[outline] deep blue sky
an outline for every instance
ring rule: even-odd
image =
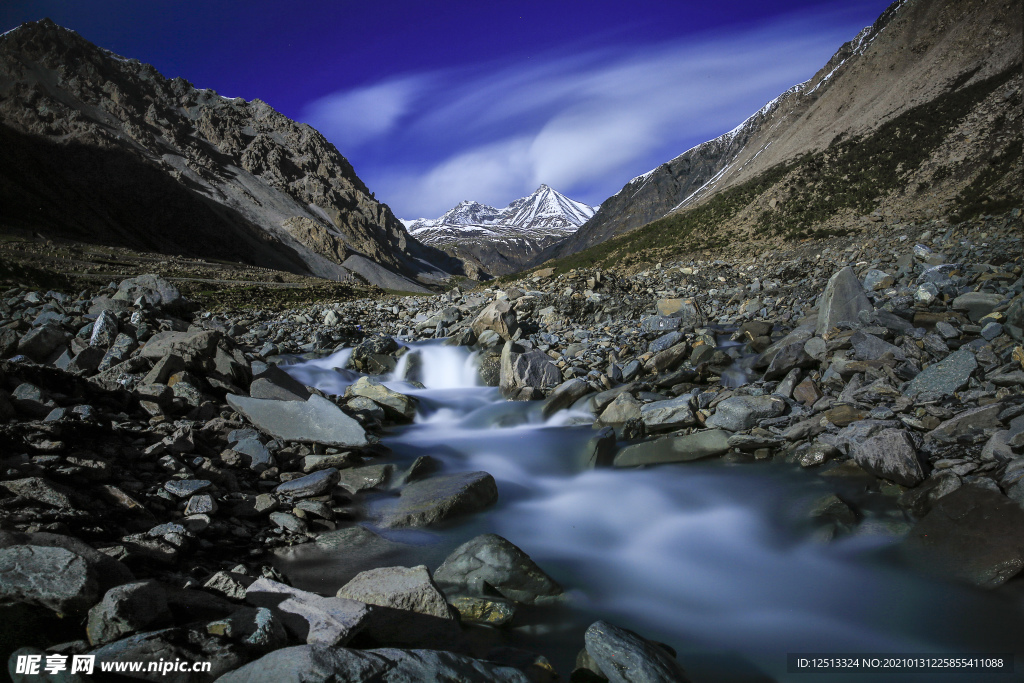
[[[463,1],[346,0],[307,2],[292,1],[0,0],[0,31],[46,16],[108,50],[154,64],[166,77],[178,76],[227,96],[263,99],[286,115],[318,127],[350,160],[364,181],[403,218],[434,217],[464,198],[500,206],[546,183],[576,199],[595,204],[619,190],[625,182],[705,140],[729,130],[783,90],[812,76],[841,44],[877,18],[889,0],[727,0],[692,2],[687,0]]]

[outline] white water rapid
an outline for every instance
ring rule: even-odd
[[[863,521],[860,533],[827,544],[817,540],[805,517],[809,502],[831,491],[814,475],[777,464],[692,463],[633,470],[580,470],[576,455],[593,434],[588,413],[563,411],[543,421],[539,403],[505,402],[494,388],[479,386],[473,358],[465,349],[432,343],[412,345],[419,355],[421,389],[401,380],[404,363],[385,384],[420,399],[420,411],[413,425],[393,430],[382,441],[394,452],[385,460],[403,465],[426,453],[441,461],[445,471],[486,470],[497,479],[500,497],[496,507],[446,529],[382,534],[414,544],[409,553],[391,564],[428,564],[432,571],[452,548],[476,534],[492,530],[518,545],[571,593],[569,608],[551,615],[552,621],[512,631],[506,640],[548,656],[566,681],[588,624],[601,617],[673,646],[695,681],[969,681],[1013,679],[959,674],[900,674],[895,679],[873,674],[804,674],[787,672],[786,653],[993,653],[1020,649],[1021,611],[980,591],[923,578],[891,559],[893,540],[876,531],[885,524],[885,514]],[[330,593],[350,578],[330,554],[310,547],[285,555],[279,565],[298,585]],[[344,369],[350,350],[333,356],[284,367],[293,377],[330,393],[341,393],[359,374]],[[373,496],[365,503],[372,514]]]

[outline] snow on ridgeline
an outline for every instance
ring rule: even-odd
[[[472,238],[511,239],[518,237],[568,236],[593,215],[599,207],[587,205],[569,198],[546,185],[542,184],[534,193],[511,202],[508,206],[500,209],[468,200],[462,202],[437,219],[401,220],[407,230],[419,240],[428,243],[446,242],[455,239]]]

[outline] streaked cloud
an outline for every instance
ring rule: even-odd
[[[350,91],[332,94],[309,105],[304,119],[319,129],[352,160],[364,181],[403,218],[435,217],[465,198],[501,206],[544,182],[581,201],[599,203],[633,177],[710,138],[726,132],[791,85],[809,78],[859,28],[840,12],[782,19],[766,26],[643,47],[610,46],[533,56],[513,64],[492,64],[409,75]]]

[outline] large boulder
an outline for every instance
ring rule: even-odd
[[[154,274],[145,274],[137,277],[122,281],[113,297],[114,300],[133,302],[141,297],[149,304],[153,306],[180,306],[184,301],[178,289],[166,279]]]
[[[295,441],[341,447],[364,447],[370,444],[363,427],[329,400],[314,394],[306,401],[282,401],[254,398],[227,394],[227,403],[235,410],[244,416],[261,431],[283,441]]]
[[[18,352],[27,356],[34,361],[42,363],[46,361],[68,342],[68,335],[55,324],[46,324],[35,328],[27,332],[18,342]]]
[[[354,396],[361,396],[369,399],[381,407],[394,418],[407,421],[412,420],[416,413],[418,401],[414,398],[392,390],[383,384],[365,375],[348,387],[345,394],[346,398],[350,398]]]
[[[686,683],[690,680],[682,667],[667,650],[627,629],[621,628],[604,621],[597,621],[588,628],[585,634],[586,651],[611,683]]]
[[[977,322],[983,317],[994,310],[1003,300],[1003,295],[993,293],[979,292],[969,292],[956,297],[952,303],[952,308],[957,311],[961,311],[966,313],[972,322]]]
[[[491,330],[507,341],[512,339],[518,328],[518,323],[516,314],[507,300],[499,299],[485,306],[471,323],[470,328],[478,338],[486,330]]]
[[[431,578],[426,566],[420,565],[412,568],[402,567],[381,567],[361,572],[338,590],[337,597],[345,598],[369,604],[414,612],[435,617],[449,619],[453,616],[443,594],[439,590]]]
[[[540,569],[525,552],[504,538],[495,534],[484,534],[474,538],[455,549],[435,572],[434,579],[448,592],[480,597],[491,596],[496,592],[509,600],[526,604],[544,604],[558,599],[563,593],[561,586]]]
[[[378,375],[390,372],[397,367],[397,355],[404,348],[388,334],[380,333],[367,338],[354,348],[349,360],[349,365],[355,369],[368,374]]]
[[[558,385],[562,379],[561,373],[548,355],[541,351],[525,349],[508,340],[502,349],[501,362],[500,387],[504,395],[509,396],[524,388],[547,389]]]
[[[304,645],[277,650],[217,679],[217,683],[357,683],[365,681],[384,683],[530,683],[530,679],[519,670],[443,651],[393,649],[359,650],[326,647],[318,645]]]
[[[95,566],[79,555],[65,548],[28,545],[16,545],[0,549],[0,603],[23,603],[42,606],[61,614],[84,614],[99,598],[99,584]]]
[[[126,584],[112,588],[105,594],[101,602],[90,609],[86,629],[89,641],[93,645],[102,645],[170,619],[171,615],[163,587],[154,581],[145,581]]]
[[[859,326],[860,312],[872,313],[873,307],[852,267],[846,266],[831,277],[819,301],[816,333],[820,336],[841,322]]]
[[[386,527],[416,527],[432,525],[450,518],[479,511],[494,504],[498,497],[497,486],[492,476],[486,472],[467,472],[449,475],[436,476],[407,485],[383,512],[380,523]]]

